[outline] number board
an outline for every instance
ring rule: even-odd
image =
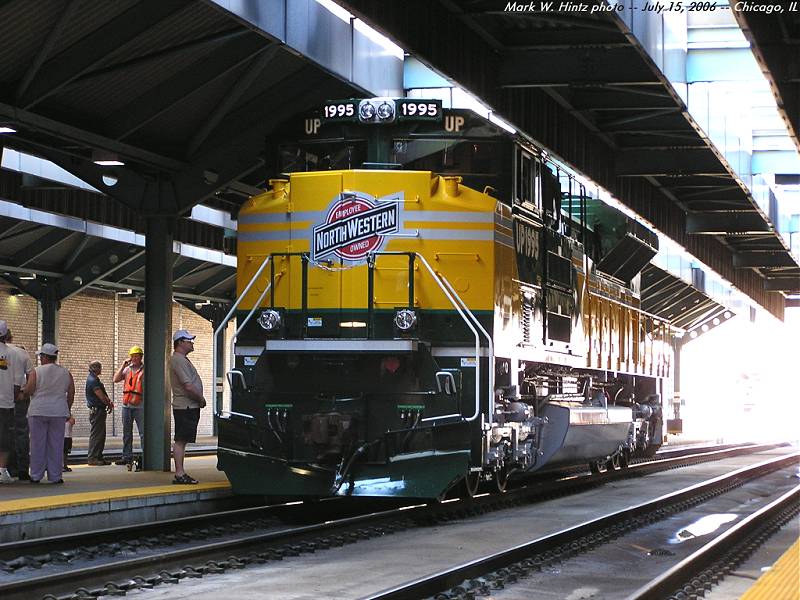
[[[408,121],[412,120],[417,121],[441,121],[442,117],[442,104],[441,100],[419,99],[404,98],[396,100],[397,121]]]
[[[325,122],[340,121],[347,121],[349,122],[358,121],[358,99],[349,99],[345,100],[341,100],[328,102],[324,105],[322,113],[323,118]]]

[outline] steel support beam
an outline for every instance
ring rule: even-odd
[[[25,266],[58,245],[77,234],[76,232],[60,229],[53,229],[36,240],[11,258],[11,262],[21,267]]]
[[[794,277],[783,277],[769,278],[764,281],[764,289],[768,291],[796,292],[800,291],[800,276],[796,276]]]
[[[667,150],[655,150],[639,149],[627,151],[619,151],[615,157],[615,175],[624,177],[637,176],[688,175],[725,175],[725,169],[715,155],[709,150],[704,148],[698,150],[675,152]]]
[[[774,253],[768,252],[754,252],[750,253],[737,253],[733,255],[733,266],[736,268],[757,268],[780,267],[796,267],[796,264],[790,255],[784,252],[778,252]]]
[[[167,383],[168,361],[172,348],[171,342],[172,324],[172,279],[174,220],[161,215],[146,217],[146,254],[145,315],[145,375],[144,388],[146,395],[144,406],[144,469],[170,471],[170,424],[171,404],[170,391]]]
[[[21,98],[19,105],[25,109],[29,109],[92,69],[102,64],[109,56],[123,48],[152,27],[176,12],[186,7],[187,3],[182,0],[164,0],[158,3],[140,2],[118,15],[110,21],[79,40],[44,64]]]
[[[713,235],[736,234],[754,234],[771,233],[771,228],[761,215],[755,212],[715,212],[713,213],[691,213],[686,215],[686,230],[688,234],[708,234]]]
[[[583,83],[594,83],[608,85],[662,85],[655,78],[652,72],[643,62],[632,46],[628,48],[539,50],[514,51],[508,52],[498,74],[498,84],[502,87],[538,87],[567,86]]]
[[[57,343],[58,321],[60,305],[57,283],[45,280],[41,285],[41,290],[39,300],[41,315],[41,338],[43,343]]]
[[[127,137],[197,91],[225,76],[266,48],[265,41],[255,34],[242,29],[242,34],[232,39],[227,37],[223,46],[212,53],[203,57],[178,74],[144,94],[134,99],[127,105],[109,118],[105,129],[110,132],[110,136],[120,140]]]

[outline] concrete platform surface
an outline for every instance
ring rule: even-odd
[[[104,499],[108,500],[153,495],[181,493],[190,488],[194,490],[225,489],[230,487],[224,473],[216,470],[216,456],[188,457],[185,465],[188,473],[201,482],[195,486],[175,485],[171,483],[174,476],[173,472],[153,471],[129,472],[125,466],[115,465],[102,466],[72,465],[72,472],[63,473],[64,485],[50,485],[45,478],[39,485],[23,481],[0,485],[0,515],[26,510],[69,505]]]
[[[194,485],[172,485],[173,472],[151,471],[129,472],[125,466],[112,465],[104,466],[73,465],[72,472],[63,473],[64,484],[17,482],[0,485],[0,542],[4,542],[70,533],[76,531],[139,523],[214,511],[238,505],[239,499],[233,496],[224,473],[216,470],[216,455],[186,458],[186,471],[201,483]]]

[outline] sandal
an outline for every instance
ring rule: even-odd
[[[180,476],[175,476],[172,483],[175,484],[185,484],[190,485],[197,484],[199,481],[189,476],[189,475],[185,473]]]

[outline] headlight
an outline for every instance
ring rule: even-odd
[[[377,115],[380,120],[388,120],[394,117],[394,107],[387,102],[383,102],[378,106],[377,111]]]
[[[269,309],[261,312],[258,318],[259,325],[264,329],[268,331],[273,331],[279,328],[281,324],[281,315],[277,310]]]
[[[375,115],[375,108],[370,102],[362,102],[359,108],[359,115],[361,119],[365,121],[369,121],[373,119]]]
[[[417,317],[414,311],[410,309],[402,309],[397,311],[394,320],[396,327],[402,331],[407,331],[411,329],[416,325]]]

